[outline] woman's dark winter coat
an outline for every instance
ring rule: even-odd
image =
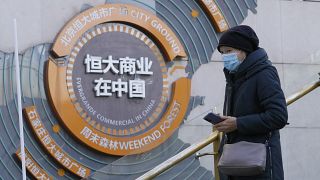
[[[283,169],[279,130],[285,126],[288,118],[285,98],[281,88],[278,74],[276,68],[272,66],[264,49],[258,48],[257,50],[249,54],[245,60],[240,65],[237,71],[233,73],[225,69],[224,70],[227,82],[226,89],[224,111],[225,115],[233,116],[237,118],[237,130],[227,134],[227,143],[233,143],[241,141],[257,142],[264,143],[271,132],[272,135],[269,142],[271,149],[271,153],[268,153],[266,170],[264,174],[258,176],[244,177],[228,177],[232,180],[258,180],[262,179],[283,180]]]

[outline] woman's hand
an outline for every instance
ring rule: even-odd
[[[228,133],[233,131],[237,129],[237,126],[236,117],[226,116],[221,116],[222,120],[223,119],[225,120],[219,123],[214,125],[214,126],[219,132],[223,132]]]

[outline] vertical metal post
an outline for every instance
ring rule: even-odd
[[[222,133],[221,134],[219,131],[218,136],[213,143],[213,147],[214,161],[214,172],[215,180],[220,180],[219,172],[217,167],[219,159],[219,156],[218,151],[220,146]],[[212,130],[215,131],[214,126],[212,126]]]
[[[14,26],[14,36],[15,54],[15,59],[14,57],[15,63],[16,81],[17,95],[18,109],[19,121],[20,139],[21,156],[22,164],[22,174],[23,180],[26,180],[26,173],[25,156],[24,139],[23,124],[22,109],[21,96],[20,77],[20,68],[18,50],[18,45],[17,26],[16,19],[13,20]]]

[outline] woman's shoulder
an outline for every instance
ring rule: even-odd
[[[277,69],[274,66],[270,65],[263,69],[255,75],[256,77],[256,81],[260,86],[267,87],[274,87],[280,85],[280,79],[278,75]]]
[[[274,77],[278,78],[278,72],[276,68],[276,67],[271,64],[267,65],[262,69],[258,72],[256,73],[257,77],[262,78],[276,78]]]

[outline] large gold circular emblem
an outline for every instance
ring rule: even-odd
[[[66,73],[69,96],[80,116],[94,128],[104,133],[115,136],[125,136],[138,134],[152,127],[148,127],[157,122],[167,106],[169,94],[169,83],[167,79],[167,69],[163,57],[154,42],[139,30],[124,24],[114,23],[109,23],[100,26],[85,34],[78,42],[74,48],[67,63],[67,71]]]
[[[176,57],[184,57],[185,53],[181,44],[172,31],[162,21],[152,14],[142,9],[128,5],[111,4],[100,6],[87,10],[71,20],[60,33],[57,38],[52,50],[56,58],[50,57],[47,68],[47,93],[52,106],[60,120],[75,137],[90,147],[97,150],[108,154],[119,155],[135,154],[147,151],[161,144],[178,128],[186,112],[190,94],[190,80],[184,77],[172,79],[166,65]],[[170,64],[171,72],[176,70],[174,61]]]

